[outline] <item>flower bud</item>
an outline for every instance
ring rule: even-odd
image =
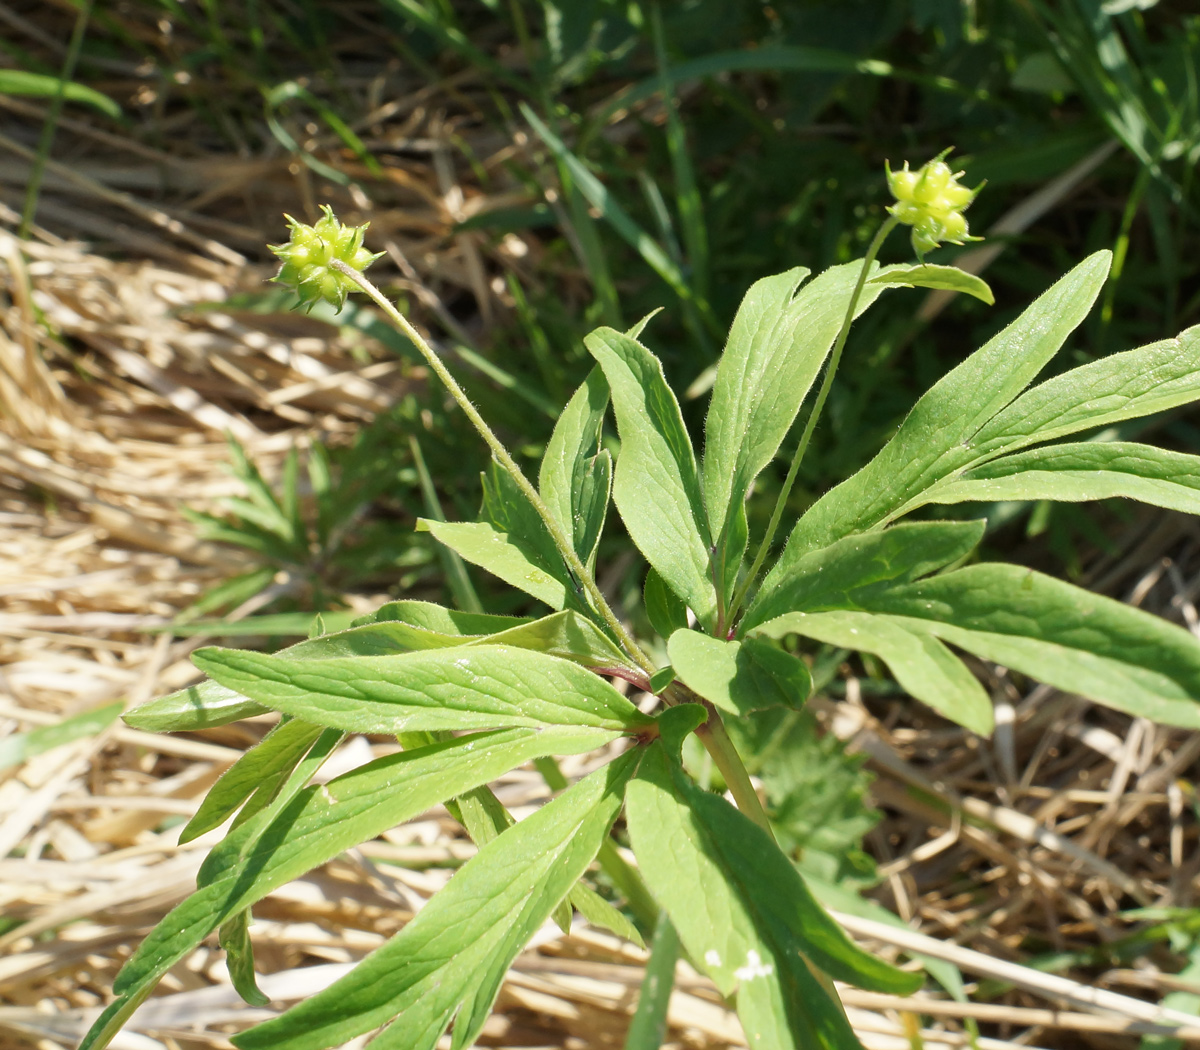
[[[286,216],[290,227],[290,239],[286,244],[268,246],[282,261],[282,266],[273,280],[292,288],[309,310],[318,302],[324,300],[341,309],[348,293],[359,289],[352,279],[331,266],[336,259],[360,273],[385,253],[371,253],[363,245],[363,235],[369,224],[346,226],[338,220],[329,206],[323,205],[321,218],[313,225],[302,224],[290,216]]]
[[[910,171],[907,161],[901,170],[893,172],[888,165],[886,170],[890,191],[897,201],[888,210],[899,222],[913,228],[912,245],[919,258],[945,241],[958,244],[982,238],[970,237],[968,224],[962,212],[968,207],[982,186],[970,189],[957,181],[965,172],[954,173],[944,161],[948,150],[915,172]]]

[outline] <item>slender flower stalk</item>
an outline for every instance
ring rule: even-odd
[[[467,396],[441,359],[409,321],[364,275],[340,260],[334,260],[332,267],[353,282],[379,306],[396,326],[410,339],[476,429],[500,464],[509,474],[541,518],[568,567],[628,654],[648,674],[653,673],[655,667],[616,615],[574,549],[573,545],[535,488]]]
[[[888,208],[889,217],[878,230],[868,249],[816,399],[778,497],[764,537],[752,565],[729,608],[729,621],[734,621],[769,552],[798,471],[828,396],[870,268],[886,238],[898,224],[912,226],[912,248],[923,263],[924,253],[940,246],[942,241],[959,244],[983,239],[970,236],[968,222],[963,214],[983,187],[983,183],[971,190],[958,182],[964,172],[952,172],[944,160],[949,148],[916,171],[911,171],[907,162],[898,172],[886,167],[889,188],[897,202]]]
[[[569,569],[630,658],[649,676],[656,668],[619,619],[575,550],[572,542],[531,483],[431,346],[407,319],[361,271],[379,257],[362,247],[366,225],[350,228],[340,223],[327,206],[321,219],[311,227],[289,218],[292,236],[286,244],[271,248],[284,262],[275,280],[295,288],[309,308],[322,299],[340,307],[350,291],[359,290],[366,294],[411,341],[473,425],[502,467],[507,471],[538,514]],[[709,705],[709,719],[698,734],[727,783],[740,809],[770,833],[770,826],[744,766],[715,709]],[[686,702],[690,699],[673,686],[661,694],[666,704]]]
[[[334,260],[332,267],[351,280],[376,303],[413,343],[468,417],[497,459],[509,473],[541,517],[564,559],[628,654],[650,675],[656,668],[617,617],[545,503],[438,356],[414,327],[367,278],[340,260]],[[739,754],[728,736],[719,714],[708,704],[708,720],[696,734],[721,772],[740,810],[771,834],[770,824]],[[669,704],[686,700],[669,688],[662,698]]]
[[[802,461],[829,394],[868,274],[878,252],[886,237],[902,221],[892,214],[880,227],[870,245],[848,304],[844,320],[834,345],[819,391],[779,494],[765,533],[752,564],[730,606],[729,622],[735,622],[739,611],[760,571],[772,544]]]

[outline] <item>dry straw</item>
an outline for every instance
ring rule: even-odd
[[[295,442],[345,438],[422,379],[372,344],[366,362],[325,325],[198,307],[259,284],[271,270],[245,264],[282,230],[256,224],[285,210],[314,217],[315,179],[289,159],[184,158],[64,120],[84,148],[85,162],[50,165],[35,237],[17,242],[17,184],[30,156],[17,137],[0,137],[0,733],[5,739],[118,700],[128,705],[192,681],[189,642],[147,633],[240,566],[238,553],[198,541],[179,511],[232,492],[222,435],[233,432],[269,477]],[[906,920],[911,934],[846,919],[850,930],[884,952],[913,949],[956,961],[968,982],[1003,981],[987,1001],[958,1003],[931,990],[911,1001],[846,990],[849,1013],[868,1048],[965,1047],[967,1017],[985,1025],[979,1047],[1130,1046],[1136,1034],[1184,1025],[1175,1035],[1200,1042],[1200,1023],[1158,1007],[1170,991],[1200,991],[1159,969],[1152,952],[1132,971],[1103,951],[1130,933],[1119,912],[1135,904],[1192,906],[1200,860],[1190,776],[1200,755],[1200,736],[1128,718],[1047,689],[1024,691],[999,668],[979,667],[1003,715],[994,741],[982,741],[896,702],[882,720],[869,713],[847,668],[844,697],[817,702],[823,725],[869,755],[884,820],[870,841],[885,874],[878,898]],[[269,728],[267,720],[179,738],[111,727],[0,771],[0,904],[17,926],[0,936],[0,1045],[71,1046],[86,1029],[129,950],[189,888],[211,835],[180,848],[176,830],[220,772]],[[532,279],[536,240],[498,246],[452,226],[480,209],[521,200],[513,189],[481,193],[459,151],[466,84],[415,88],[379,108],[361,131],[404,146],[410,161],[387,170],[380,209],[351,189],[341,212],[359,208],[402,282],[436,330],[466,342],[475,326],[505,313],[504,270]],[[473,849],[441,809],[331,863],[264,900],[251,931],[266,990],[280,1006],[328,984],[409,918]],[[548,928],[517,961],[483,1037],[490,1046],[619,1046],[636,996],[645,954],[578,925],[569,936]],[[1132,519],[1087,570],[1096,587],[1198,627],[1200,535],[1191,519],[1154,511]],[[176,968],[113,1046],[130,1050],[227,1045],[224,1036],[266,1015],[237,1001],[216,948],[207,944]],[[681,963],[669,1019],[675,1044],[707,1048],[740,1043],[736,1020],[705,981]],[[1092,963],[1051,979],[1025,966],[1027,945],[1094,955]],[[518,812],[547,797],[534,774],[517,772],[498,787]],[[494,173],[522,146],[480,136],[472,151]],[[0,99],[30,138],[41,110],[29,101]],[[344,768],[387,749],[355,738],[340,757]],[[326,153],[358,178],[353,158]]]

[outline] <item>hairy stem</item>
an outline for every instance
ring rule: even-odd
[[[593,577],[579,558],[570,540],[538,493],[434,350],[406,318],[364,275],[340,260],[333,260],[331,266],[349,278],[381,308],[400,331],[410,339],[476,429],[500,464],[510,475],[539,515],[568,567],[629,656],[650,675],[655,669],[653,664],[621,622],[603,595]]]
[[[877,232],[869,247],[849,302],[843,323],[836,340],[813,408],[810,413],[774,508],[768,526],[750,569],[732,603],[729,612],[730,623],[734,621],[770,550],[798,471],[829,394],[868,274],[882,243],[900,221],[890,215]]]
[[[538,493],[429,344],[395,306],[362,274],[338,259],[330,265],[347,276],[382,309],[393,323],[410,339],[475,427],[501,465],[506,469],[543,520],[560,553],[628,654],[649,676],[656,668],[617,617],[579,557],[570,541]],[[696,732],[723,776],[740,810],[771,834],[769,823],[743,763],[727,733],[717,710],[708,703],[709,721]],[[668,691],[663,697],[665,703],[681,702]]]

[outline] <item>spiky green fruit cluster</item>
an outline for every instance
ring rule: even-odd
[[[322,217],[313,225],[304,225],[289,215],[290,237],[286,244],[269,246],[271,251],[282,260],[281,270],[273,279],[295,290],[302,304],[310,310],[317,302],[326,301],[341,309],[348,293],[359,289],[352,279],[331,266],[335,259],[361,273],[385,253],[371,253],[363,245],[363,236],[370,223],[350,227],[340,222],[328,205],[322,205]]]
[[[958,180],[966,173],[961,171],[954,173],[944,160],[948,150],[916,171],[910,171],[907,160],[902,169],[894,172],[887,166],[887,176],[890,189],[897,202],[887,210],[902,223],[912,227],[912,246],[919,258],[945,241],[957,244],[982,239],[969,236],[969,225],[963,213],[982,188],[982,184],[973,190],[961,185]]]

